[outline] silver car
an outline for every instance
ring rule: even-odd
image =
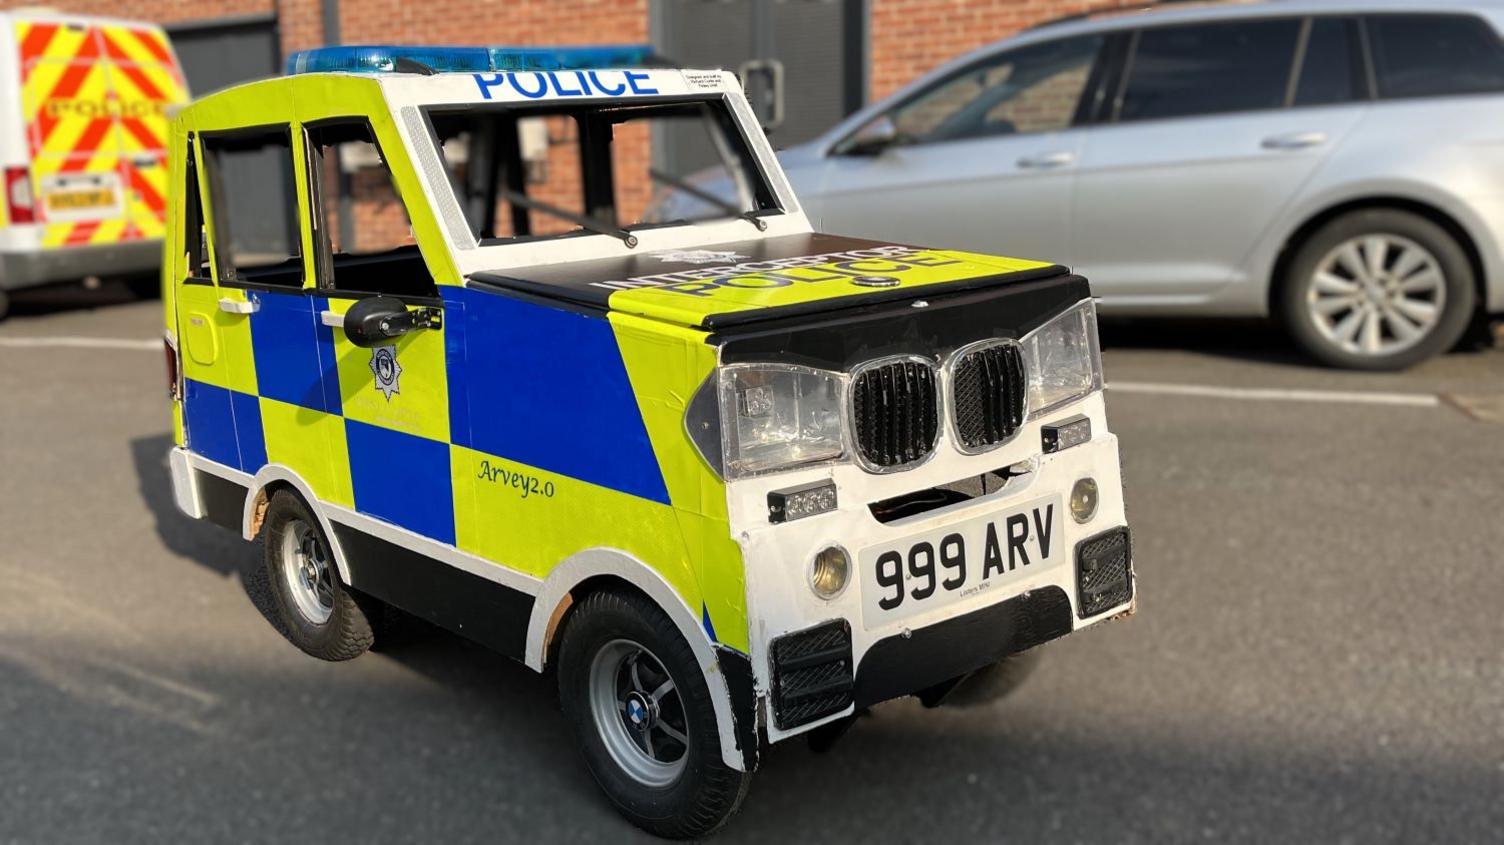
[[[905,242],[935,243],[1069,263],[1089,278],[1106,314],[1277,316],[1310,354],[1332,365],[1373,370],[1403,368],[1446,350],[1504,306],[1504,42],[1504,1],[1390,3],[1383,0],[1298,0],[1119,13],[1048,24],[960,58],[854,115],[815,141],[781,154],[784,165],[817,230]]]

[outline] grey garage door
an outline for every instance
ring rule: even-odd
[[[682,67],[721,68],[742,74],[750,101],[763,119],[774,147],[783,148],[809,140],[861,106],[865,77],[863,50],[863,1],[853,0],[654,0],[651,10],[656,51]],[[678,174],[690,173],[713,162],[715,156],[703,141],[691,142],[686,138],[669,138],[654,147],[657,166]]]
[[[243,82],[281,74],[281,50],[275,18],[267,17],[200,23],[168,28],[168,33],[181,64],[191,93],[197,97]],[[287,181],[275,156],[269,155],[253,167],[227,174],[224,187],[227,193],[257,193],[268,195],[258,199],[255,207],[265,208],[274,202],[290,205],[293,199],[286,195]],[[233,231],[233,247],[238,254],[289,254],[289,241],[297,235],[280,229],[277,220],[247,220]]]

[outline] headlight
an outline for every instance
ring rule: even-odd
[[[1102,380],[1094,303],[1088,299],[1051,320],[1024,338],[1022,342],[1029,379],[1028,406],[1031,414],[1038,415],[1080,398],[1099,388]]]
[[[724,466],[728,477],[742,476],[839,458],[845,453],[842,432],[843,378],[840,374],[790,365],[740,365],[723,368],[720,377],[720,405],[722,425]]]

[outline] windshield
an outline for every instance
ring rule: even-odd
[[[452,187],[475,237],[481,244],[597,232],[632,242],[631,229],[742,217],[761,228],[760,214],[777,210],[777,203],[724,101],[713,99],[639,104],[608,103],[549,107],[474,107],[428,111]],[[710,193],[674,174],[671,148],[689,137],[714,149],[718,164],[702,176],[735,187],[731,194]],[[663,200],[671,194],[675,199],[671,206]]]

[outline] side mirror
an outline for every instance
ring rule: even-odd
[[[440,309],[426,307],[409,310],[401,300],[391,297],[378,296],[358,301],[345,313],[343,328],[349,340],[357,346],[367,348],[390,344],[399,337],[417,329],[440,328]]]
[[[893,121],[886,115],[880,115],[860,128],[835,151],[839,154],[861,156],[876,156],[899,141],[899,134]]]

